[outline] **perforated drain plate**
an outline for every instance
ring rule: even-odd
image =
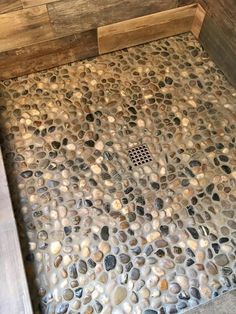
[[[152,161],[152,158],[149,150],[146,144],[143,144],[143,145],[136,147],[133,148],[128,150],[128,153],[131,160],[134,165],[135,166],[139,166],[141,165],[149,162]]]

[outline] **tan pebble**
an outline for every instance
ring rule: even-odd
[[[142,288],[140,292],[140,295],[144,298],[149,298],[150,294],[150,293],[149,289],[145,288]]]
[[[86,309],[85,308],[84,314],[92,314],[94,312],[93,307],[89,305]]]
[[[116,210],[120,210],[122,207],[122,205],[119,199],[115,199],[112,203],[113,209]]]
[[[209,241],[205,239],[201,239],[199,243],[200,245],[200,247],[204,248],[208,247]]]
[[[108,116],[108,121],[111,123],[115,122],[115,118],[112,116]]]
[[[105,255],[106,253],[110,252],[111,249],[109,244],[105,242],[101,242],[98,247],[101,252]]]
[[[108,274],[107,273],[103,273],[98,277],[98,281],[100,281],[100,282],[105,284],[106,283],[107,283],[108,278]]]
[[[163,276],[165,274],[164,270],[157,266],[153,266],[152,269],[152,270],[156,276],[157,275],[159,277]]]
[[[97,141],[95,145],[95,147],[96,149],[101,151],[102,149],[103,151],[104,145],[102,141]]]
[[[81,306],[81,301],[77,300],[76,300],[72,303],[71,308],[74,310],[78,310]]]
[[[104,194],[101,190],[97,189],[94,189],[92,192],[93,197],[95,200],[98,199],[102,199]]]
[[[151,242],[159,238],[160,237],[160,233],[158,232],[153,232],[149,234],[148,234],[147,238],[147,242]]]
[[[96,262],[100,262],[101,261],[103,257],[103,253],[101,251],[97,251],[97,252],[91,254],[91,258]]]
[[[83,247],[81,251],[81,255],[84,257],[88,257],[90,254],[90,249],[87,247]]]
[[[199,263],[203,263],[203,262],[205,258],[205,252],[203,251],[198,251],[196,254],[196,262]]]
[[[63,263],[66,267],[67,266],[71,263],[72,260],[70,256],[69,255],[65,255],[64,257],[63,255]]]
[[[182,289],[187,290],[189,288],[189,284],[188,279],[187,277],[182,275],[179,275],[175,277],[175,281],[180,285]]]
[[[231,173],[234,178],[236,179],[236,171],[234,171]]]
[[[126,297],[127,295],[127,291],[125,287],[117,286],[119,287],[116,287],[112,295],[111,300],[113,305],[117,305],[121,303]]]
[[[68,150],[72,151],[76,150],[76,148],[75,144],[69,144],[66,146]]]
[[[101,173],[101,168],[97,165],[93,165],[92,164],[91,169],[93,172],[93,173],[97,174],[97,175]]]
[[[54,255],[58,254],[60,252],[61,248],[61,243],[59,241],[55,241],[51,243],[50,248],[50,252]]]
[[[138,127],[143,128],[145,127],[145,123],[142,119],[138,119],[137,122]]]
[[[161,292],[162,291],[169,289],[168,288],[168,283],[166,279],[161,279],[158,284],[158,286]]]
[[[197,247],[197,242],[193,240],[188,240],[187,243],[190,248],[194,251],[196,251]]]

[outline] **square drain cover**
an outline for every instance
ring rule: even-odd
[[[152,158],[149,150],[146,144],[143,144],[143,145],[136,147],[133,148],[128,150],[128,153],[131,160],[134,165],[135,166],[139,166],[141,165],[149,162],[152,161]]]

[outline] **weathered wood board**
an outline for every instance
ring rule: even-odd
[[[97,33],[96,29],[78,34],[75,34],[52,40],[41,43],[40,45],[36,44],[21,48],[1,53],[0,54],[0,80],[9,77],[18,76],[35,72],[78,60],[84,59],[90,57],[98,56]],[[7,67],[5,63],[7,59],[8,65]]]
[[[54,38],[54,34],[50,25],[46,5],[36,7],[3,14],[0,17],[0,52],[23,47],[29,45],[33,43],[38,43],[49,40]]]
[[[200,42],[209,54],[212,59],[219,67],[224,73],[228,79],[232,84],[236,86],[236,4],[235,0],[220,0],[216,1],[212,0],[204,0],[207,1],[207,13],[203,23],[201,31],[199,37]]]
[[[166,37],[171,36],[190,31],[191,30],[197,7],[197,5],[192,5],[153,14],[105,26],[98,28],[98,37],[99,53],[105,53],[132,46]]]
[[[48,4],[48,9],[50,20],[56,34],[61,35],[71,34],[77,32],[82,32],[102,26],[150,14],[166,10],[176,7],[176,1],[170,0],[148,0],[144,1],[136,0],[127,0],[123,1],[117,0],[104,0],[100,1],[78,0],[71,0],[69,6],[67,0],[66,0]]]
[[[44,4],[48,4],[48,3],[60,1],[61,0],[21,0],[24,8],[30,8],[28,7],[38,6]]]
[[[33,314],[32,309],[23,263],[17,230],[12,207],[5,173],[1,151],[0,152],[0,176],[1,180],[0,197],[0,255],[0,313],[5,314]]]
[[[191,28],[191,31],[196,38],[198,39],[206,13],[204,9],[200,6],[202,5],[198,5],[196,9],[195,14]]]
[[[0,14],[1,14],[14,11],[19,10],[23,8],[21,0],[0,0]]]

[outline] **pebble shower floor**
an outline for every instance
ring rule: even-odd
[[[167,314],[180,313],[216,297],[226,291],[236,287],[235,261],[236,247],[236,103],[236,93],[191,34],[183,34],[99,57],[14,79],[0,82],[1,143],[15,210],[35,313],[54,314],[104,313]],[[153,160],[135,167],[129,156],[129,150],[146,144]]]

